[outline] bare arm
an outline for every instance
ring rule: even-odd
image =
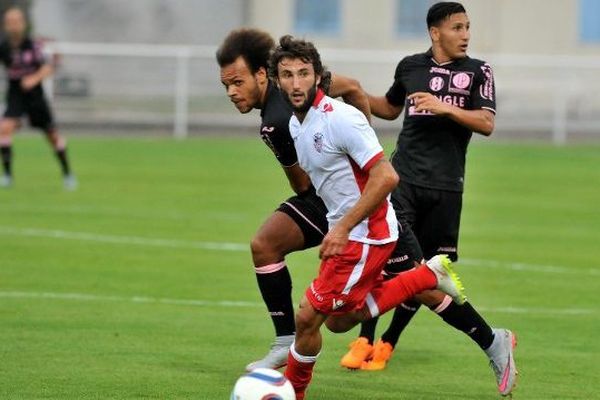
[[[337,74],[332,74],[329,92],[329,96],[334,97],[341,97],[347,103],[352,105],[361,111],[367,118],[370,122],[371,112],[368,97],[357,80]]]
[[[396,106],[389,103],[388,99],[384,96],[376,97],[371,95],[367,95],[371,110],[372,114],[380,118],[387,120],[395,120],[401,113],[403,109],[403,106]]]
[[[373,213],[381,204],[397,185],[399,181],[399,177],[388,160],[380,159],[369,171],[369,177],[364,189],[359,200],[346,214],[327,234],[323,240],[320,250],[320,257],[324,259],[341,253],[348,242],[348,238],[351,230],[362,221]]]
[[[417,92],[410,95],[409,99],[413,100],[415,105],[415,111],[419,112],[423,111],[427,111],[437,115],[445,116],[449,118],[472,131],[479,133],[486,136],[490,136],[494,130],[495,124],[495,115],[490,111],[485,109],[471,110],[465,110],[450,104],[443,102],[436,97],[429,93],[421,92]]]
[[[54,70],[52,64],[46,63],[39,68],[36,72],[26,76],[22,78],[21,83],[22,88],[27,91],[31,89],[39,84],[45,79],[53,74]]]
[[[452,106],[451,112],[447,115],[448,117],[461,125],[466,127],[470,130],[481,134],[485,136],[489,136],[492,134],[495,127],[495,115],[490,111],[485,109],[473,110],[465,110],[458,107]]]
[[[297,163],[292,166],[288,167],[282,167],[287,177],[291,187],[295,193],[300,194],[307,191],[312,185],[310,179],[306,173]]]

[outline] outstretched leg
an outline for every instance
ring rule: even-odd
[[[417,294],[425,290],[437,288],[449,294],[460,303],[464,303],[465,299],[462,285],[452,269],[450,260],[444,256],[435,256],[424,265],[409,271],[404,272],[392,279],[381,283],[366,296],[366,305],[360,310],[339,316],[332,316],[327,320],[326,325],[331,331],[340,333],[348,331],[357,324],[363,321],[385,313],[405,301],[412,298]]]

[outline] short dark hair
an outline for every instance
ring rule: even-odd
[[[299,59],[306,63],[312,63],[316,76],[323,76],[324,70],[319,53],[313,43],[302,39],[296,39],[289,35],[280,37],[279,44],[270,57],[269,66],[269,74],[271,78],[276,79],[278,74],[277,68],[280,61],[284,58],[290,58]]]
[[[261,67],[268,71],[268,63],[270,54],[274,47],[275,43],[271,35],[266,32],[257,29],[249,28],[242,28],[230,32],[216,52],[216,58],[220,68],[232,63],[240,56],[244,59],[249,68],[252,73],[256,73]]]
[[[444,20],[454,14],[461,13],[467,13],[463,5],[457,2],[440,2],[431,6],[428,12],[426,20],[427,22],[427,27],[430,28],[433,26],[437,26]]]

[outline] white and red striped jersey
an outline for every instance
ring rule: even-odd
[[[290,120],[290,133],[294,141],[300,166],[307,172],[318,194],[323,200],[328,210],[327,218],[331,229],[357,202],[367,182],[370,168],[379,160],[384,157],[382,148],[375,133],[362,113],[352,106],[326,96],[319,89],[313,105],[301,124],[295,115]],[[350,233],[349,240],[370,244],[382,244],[397,241],[398,233],[397,219],[388,197],[375,212],[356,226]]]

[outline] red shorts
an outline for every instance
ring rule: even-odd
[[[325,315],[338,315],[361,309],[364,305],[367,294],[378,287],[383,282],[382,271],[395,247],[395,242],[382,245],[370,245],[358,242],[350,241],[342,254],[329,258],[321,263],[318,277],[312,282],[306,293],[306,297],[314,308]]]

